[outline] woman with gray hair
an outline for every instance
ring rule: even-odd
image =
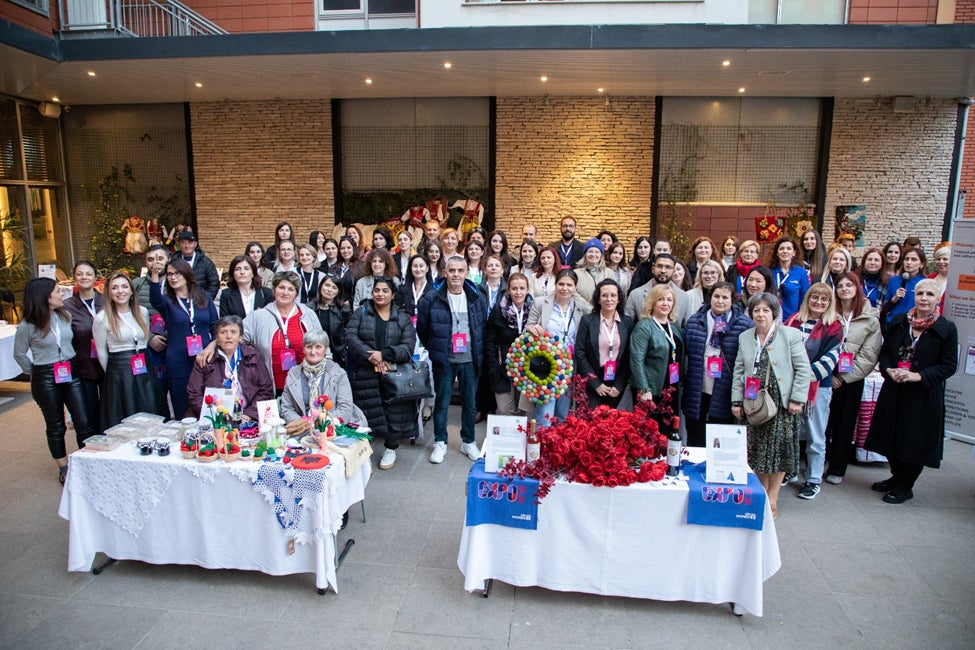
[[[215,324],[216,355],[202,367],[195,363],[187,385],[189,408],[185,415],[199,418],[206,387],[233,389],[241,405],[243,415],[254,420],[258,419],[257,402],[274,399],[274,388],[270,373],[254,347],[241,341],[244,328],[242,319],[235,315],[228,315],[217,320]]]
[[[739,421],[744,417],[743,404],[745,398],[753,399],[766,389],[777,407],[777,414],[765,423],[748,425],[748,462],[759,478],[768,495],[773,517],[778,516],[777,502],[782,480],[786,473],[797,473],[799,458],[799,417],[806,402],[812,373],[801,334],[798,330],[780,325],[781,309],[778,299],[772,293],[765,292],[753,295],[748,304],[748,313],[756,325],[740,334],[732,385],[732,413]]]
[[[362,426],[367,424],[364,414],[353,402],[352,390],[347,376],[340,366],[326,356],[329,350],[329,337],[325,331],[309,331],[303,336],[304,358],[301,364],[295,366],[289,370],[282,395],[280,413],[285,422],[289,424],[307,416],[314,410],[320,410],[319,396],[327,396],[333,403],[331,414],[346,423],[356,423]],[[304,430],[312,426],[309,420]]]

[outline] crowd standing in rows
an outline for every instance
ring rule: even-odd
[[[776,514],[780,487],[796,480],[799,498],[815,499],[823,483],[841,484],[852,456],[854,433],[866,377],[878,366],[885,380],[865,446],[889,458],[892,476],[871,486],[890,504],[908,501],[923,466],[938,467],[941,460],[945,381],[956,371],[956,327],[941,315],[950,259],[950,243],[937,245],[927,277],[928,258],[917,237],[869,249],[854,260],[852,236],[843,236],[828,246],[816,230],[768,244],[764,261],[757,240],[696,238],[685,261],[674,256],[668,241],[638,237],[630,255],[614,233],[605,230],[585,241],[576,237],[576,219],[563,217],[558,240],[543,246],[532,223],[524,226],[519,238],[475,228],[465,237],[435,221],[426,222],[421,238],[377,228],[368,243],[353,225],[337,240],[315,230],[303,244],[286,221],[277,225],[270,247],[252,241],[230,262],[224,286],[191,230],[181,233],[176,255],[159,244],[146,251],[144,275],[134,281],[122,272],[107,278],[104,297],[95,290],[95,268],[84,260],[74,266],[76,293],[65,301],[54,280],[32,279],[25,288],[24,319],[16,334],[15,358],[31,379],[32,393],[44,416],[49,447],[63,483],[67,465],[64,408],[70,411],[79,444],[137,411],[198,417],[205,387],[235,388],[244,417],[256,417],[256,401],[281,397],[281,412],[292,432],[301,430],[320,395],[330,395],[341,418],[369,426],[386,443],[379,468],[392,469],[401,439],[420,439],[426,420],[433,419],[432,463],[442,463],[447,452],[447,418],[455,381],[460,385],[462,453],[476,460],[475,425],[489,413],[564,420],[574,403],[571,393],[536,405],[521,396],[506,371],[509,346],[524,332],[556,336],[572,357],[590,405],[627,408],[640,401],[658,404],[674,387],[673,408],[683,415],[688,445],[704,445],[706,425],[742,422],[748,391],[766,391],[779,408],[773,418],[749,427],[749,462],[761,479]],[[434,398],[389,403],[381,377],[401,363],[430,360]]]

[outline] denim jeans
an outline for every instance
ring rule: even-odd
[[[459,382],[462,409],[461,426],[461,438],[463,443],[472,443],[475,439],[477,377],[472,362],[456,364],[452,363],[444,367],[434,367],[436,397],[433,417],[435,437],[435,442],[446,442],[448,438],[447,427],[448,411],[455,377]]]
[[[67,457],[65,441],[66,425],[64,414],[65,406],[70,413],[75,430],[78,447],[83,447],[84,440],[92,435],[85,407],[85,401],[80,379],[76,377],[70,382],[58,384],[54,380],[53,364],[34,366],[31,375],[31,394],[41,411],[45,421],[45,429],[49,450],[54,460]]]
[[[818,484],[822,481],[825,463],[826,431],[832,394],[832,386],[819,386],[814,405],[811,408],[808,416],[803,418],[803,427],[807,443],[806,450],[806,460],[807,464],[805,481]]]

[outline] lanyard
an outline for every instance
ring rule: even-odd
[[[95,300],[93,296],[90,302],[84,299],[79,296],[79,298],[86,309],[90,314],[93,320],[96,315],[96,311],[94,303]]]
[[[754,372],[757,372],[762,351],[768,346],[774,333],[775,326],[773,325],[770,329],[763,343],[756,329],[756,339],[758,346],[754,362]]]
[[[488,284],[488,290],[489,300],[488,311],[490,312],[494,305],[497,299],[498,294],[500,289],[500,284],[495,288],[492,289]]]
[[[567,312],[564,312],[558,303],[553,303],[553,309],[558,311],[559,316],[562,322],[562,328],[563,326],[562,334],[563,338],[568,339],[569,335],[570,327],[573,323],[575,307],[574,301]]]
[[[841,315],[841,321],[843,328],[843,343],[845,344],[848,338],[849,331],[851,323],[853,316],[852,311],[849,316]]]
[[[195,307],[192,299],[188,299],[185,305],[183,299],[177,296],[177,303],[188,317],[191,330],[196,335],[195,311]]]
[[[776,269],[776,281],[777,289],[781,289],[783,285],[788,280],[790,276],[789,271],[782,275],[781,269]]]
[[[314,270],[312,270],[309,275],[306,283],[306,278],[304,270],[301,272],[302,278],[302,283],[306,297],[306,299],[310,300],[315,278],[317,272]]]
[[[63,360],[62,347],[61,343],[62,339],[60,328],[60,319],[56,312],[52,312],[52,321],[49,326],[50,329],[54,336],[56,345],[58,349],[59,360]]]
[[[418,290],[414,281],[411,288],[414,299],[414,315],[416,315],[418,310],[418,302],[423,293],[426,286],[426,279],[423,283]]]
[[[136,353],[139,351],[138,338],[139,330],[122,317],[121,314],[118,317],[121,324],[125,326],[125,328],[131,331],[132,333],[133,346]],[[128,313],[134,318],[130,312]]]
[[[664,334],[670,344],[671,350],[671,361],[672,363],[676,361],[676,341],[669,324],[669,322],[666,327],[654,318],[651,319]]]
[[[285,347],[290,349],[292,347],[288,335],[288,324],[290,320],[298,310],[297,305],[293,305],[291,311],[287,317],[281,317],[276,307],[272,306],[272,313],[284,338]]]
[[[609,345],[609,350],[608,354],[609,360],[614,360],[614,347],[617,336],[618,328],[618,323],[614,318],[612,321],[612,327],[608,326],[602,318],[600,318],[600,325],[601,331],[604,331],[608,339]]]
[[[515,314],[516,318],[517,326],[517,330],[520,335],[523,331],[523,322],[525,310],[523,304],[521,308],[516,308]]]
[[[570,254],[572,250],[572,243],[568,244],[570,245],[560,244],[560,254],[561,260],[564,264],[568,264],[568,259]]]
[[[920,337],[924,332],[919,333],[916,337],[913,334],[913,328],[908,326],[908,331],[909,337],[911,341],[911,350],[915,350]]]

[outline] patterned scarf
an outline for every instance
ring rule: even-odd
[[[916,314],[916,308],[911,308],[907,314],[907,318],[913,330],[924,331],[931,327],[939,317],[937,309],[929,315],[925,317],[918,317]]]
[[[711,314],[714,324],[709,341],[709,346],[711,347],[720,349],[722,339],[728,328],[730,311],[720,315],[715,315],[712,310]]]
[[[526,297],[521,309],[521,319],[522,329],[518,328],[518,316],[519,310],[514,304],[509,294],[505,293],[499,301],[500,310],[503,317],[510,328],[521,334],[526,323],[528,314],[533,303],[533,296],[529,293]]]
[[[306,357],[300,366],[309,386],[309,395],[308,412],[318,408],[318,399],[320,395],[320,390],[321,380],[325,372],[327,359],[324,359],[316,364],[310,364]]]

